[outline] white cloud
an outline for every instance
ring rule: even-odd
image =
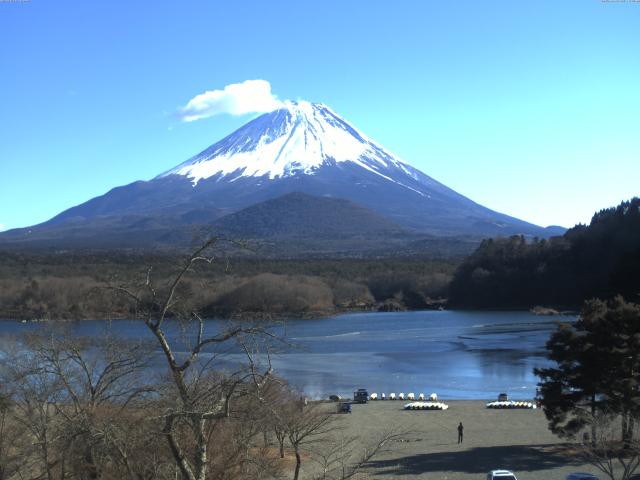
[[[262,113],[274,110],[284,105],[271,91],[271,86],[268,81],[258,79],[227,85],[221,90],[210,90],[193,97],[185,106],[179,110],[179,115],[182,121],[189,122],[220,114],[241,115],[252,113]]]
[[[0,232],[5,231],[6,229],[5,225],[1,223],[0,224]]]

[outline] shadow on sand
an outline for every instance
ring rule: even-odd
[[[564,447],[557,445],[519,445],[509,446],[479,447],[453,452],[426,453],[397,458],[392,460],[376,461],[370,462],[369,466],[384,474],[407,475],[418,475],[423,473],[449,471],[453,471],[472,474],[484,474],[494,469],[508,469],[522,471],[531,471],[546,470],[569,465],[579,465],[583,462],[562,452]]]

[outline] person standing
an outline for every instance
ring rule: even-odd
[[[463,441],[463,434],[464,428],[462,422],[460,422],[457,428],[458,432],[458,444],[462,443]]]

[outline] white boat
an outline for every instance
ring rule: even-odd
[[[405,404],[404,407],[405,410],[446,410],[449,408],[448,405],[442,402],[418,401]]]
[[[486,404],[486,408],[493,409],[536,409],[536,405],[532,402],[520,401],[493,401],[495,402],[490,402]]]

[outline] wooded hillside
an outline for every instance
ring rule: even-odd
[[[575,309],[586,299],[595,297],[610,298],[619,294],[632,301],[637,300],[640,291],[640,198],[634,198],[615,207],[603,210],[595,214],[589,226],[579,225],[569,230],[561,237],[528,241],[520,236],[485,240],[474,253],[463,262],[456,272],[449,290],[450,305],[471,308],[529,308],[538,305]]]

